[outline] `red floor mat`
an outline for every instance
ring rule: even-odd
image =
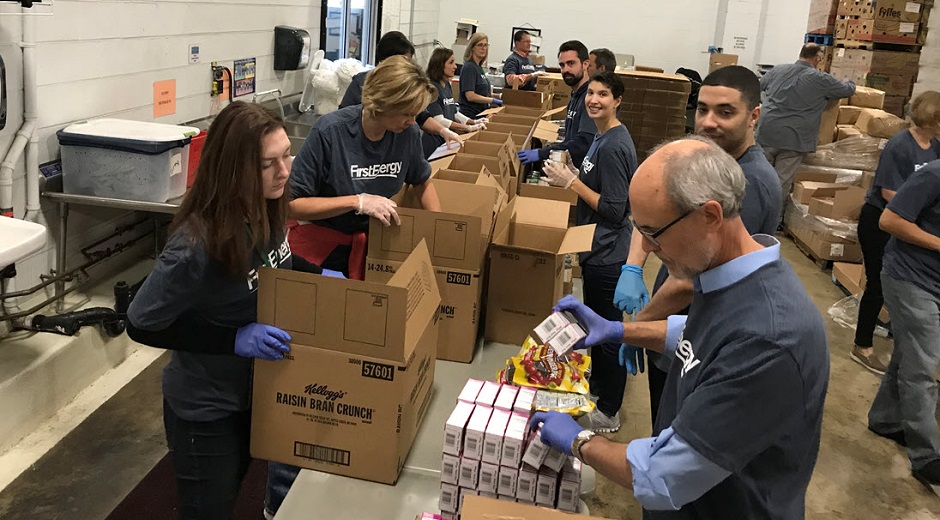
[[[106,520],[170,520],[178,518],[178,502],[172,461],[168,453],[156,465],[109,515]],[[263,520],[264,495],[267,475],[267,462],[254,460],[250,464],[239,495],[234,516],[234,520]]]

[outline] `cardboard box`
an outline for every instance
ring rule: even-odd
[[[890,96],[886,95],[883,109],[887,112],[902,118],[905,116],[905,108],[910,98],[908,95],[904,95]]]
[[[523,197],[564,202],[573,207],[577,205],[579,197],[573,190],[565,188],[552,186],[545,186],[527,183],[522,183],[519,187],[519,195]]]
[[[850,68],[844,68],[832,67],[830,73],[838,79],[845,81],[851,81],[858,85],[876,89],[884,92],[886,96],[910,96],[917,76],[917,72],[911,73],[881,72],[866,72]]]
[[[552,91],[528,91],[516,90],[509,88],[503,88],[501,98],[506,105],[513,105],[523,107],[527,107],[538,108],[544,110],[548,110],[552,108],[551,104],[553,93]]]
[[[475,409],[475,405],[471,402],[459,401],[458,402],[445,424],[443,448],[443,453],[458,456],[463,452],[464,436],[466,426]]]
[[[478,487],[480,471],[480,461],[461,456],[459,467],[459,475],[458,479],[460,488],[475,489]]]
[[[864,172],[862,177],[861,186],[866,189],[870,189],[874,181],[874,177],[875,173],[870,171]]]
[[[587,520],[601,518],[592,516],[578,515],[526,504],[495,500],[477,496],[467,498],[462,511],[461,520],[493,520],[497,519],[528,520]]]
[[[475,141],[502,144],[508,140],[512,143],[514,152],[521,150],[525,143],[528,136],[511,133],[505,133],[486,130],[484,131],[478,132],[468,139],[467,142],[471,141]]]
[[[842,0],[811,0],[810,4],[807,28],[807,33],[833,35],[833,28],[839,5]]]
[[[860,295],[864,290],[866,281],[864,267],[862,264],[854,264],[839,262],[833,263],[833,275],[840,284],[853,295]]]
[[[868,135],[887,139],[910,126],[910,122],[882,110],[874,109],[866,109],[861,112],[855,125],[861,132]]]
[[[448,166],[449,169],[465,171],[478,171],[484,167],[496,178],[498,178],[501,186],[512,199],[512,193],[508,188],[508,182],[513,172],[511,164],[503,157],[484,156],[471,154],[462,151],[454,155],[452,161]]]
[[[845,39],[910,45],[916,44],[920,27],[918,22],[902,22],[885,20],[852,19],[848,20]]]
[[[820,260],[830,260],[844,262],[861,262],[862,258],[860,244],[826,233],[822,233],[803,228],[790,228],[790,233],[811,251],[814,257]]]
[[[875,50],[839,48],[835,53],[831,67],[850,69],[865,73],[871,72],[904,75],[916,75],[919,69],[920,53]]]
[[[441,479],[442,483],[457,486],[459,479],[459,466],[460,462],[459,457],[445,453],[442,456],[442,462]]]
[[[477,272],[481,269],[495,214],[501,204],[501,195],[496,187],[430,179],[436,190],[443,212],[436,212],[420,209],[420,201],[413,189],[407,188],[393,198],[398,205],[397,211],[402,225],[386,227],[376,219],[371,219],[370,225],[368,255],[370,259],[403,262],[420,241],[426,241],[430,250],[432,264],[437,267],[446,267]],[[367,271],[375,270],[367,266]]]
[[[855,94],[849,98],[849,105],[865,108],[883,109],[885,95],[883,91],[867,87],[857,86]]]
[[[836,126],[840,111],[841,99],[836,99],[828,102],[822,114],[821,119],[820,127],[818,135],[818,145],[823,145],[832,143],[835,137]]]
[[[486,428],[492,413],[492,408],[484,406],[476,406],[472,415],[466,426],[464,437],[464,448],[462,458],[477,460],[481,459]]]
[[[739,56],[734,54],[726,54],[714,53],[709,55],[709,73],[713,72],[721,68],[737,65],[738,63]]]
[[[485,335],[487,339],[504,343],[519,344],[550,311],[563,294],[564,255],[591,250],[595,225],[568,228],[569,204],[516,196],[498,215],[491,245]]]
[[[839,107],[839,115],[837,121],[837,125],[854,125],[863,109],[860,107],[843,105]]]
[[[499,468],[499,480],[497,488],[497,492],[499,495],[508,496],[515,500],[517,491],[517,485],[519,470],[517,467],[508,467],[504,465]]]
[[[511,174],[516,175],[518,171],[516,164],[518,162],[518,158],[514,150],[515,145],[507,138],[503,143],[494,143],[470,140],[466,141],[462,150],[463,153],[474,155],[478,155],[492,157],[497,157],[504,160],[512,166]]]
[[[527,115],[512,114],[498,113],[490,116],[490,123],[506,124],[529,127],[538,124],[541,118]]]
[[[833,196],[824,198],[818,197],[811,199],[809,206],[809,213],[813,215],[839,220],[858,220],[861,208],[865,203],[865,197],[867,190],[863,188],[855,186],[850,186],[845,189],[837,191]]]
[[[452,169],[442,169],[438,170],[432,174],[432,178],[454,182],[461,182],[469,184],[476,184],[480,181],[481,177],[492,177],[489,171],[484,166],[478,171],[474,172],[468,171],[463,171]],[[499,185],[498,180],[496,185]]]
[[[836,141],[840,141],[847,138],[855,136],[863,135],[861,131],[857,129],[854,125],[837,125],[837,132]]]
[[[430,261],[426,246],[421,243],[396,276],[385,285],[276,269],[262,269],[258,294],[258,322],[282,328],[292,334],[291,351],[282,361],[254,361],[250,453],[260,459],[281,462],[320,471],[391,484],[396,482],[428,407],[434,375],[433,349],[437,341],[437,307],[441,297],[429,275]]]
[[[461,487],[459,490],[459,494],[458,511],[462,511],[464,503],[466,498],[472,496],[479,496],[479,490]]]
[[[524,125],[490,122],[487,126],[487,130],[479,133],[490,133],[511,134],[515,136],[523,136],[524,138],[521,148],[526,149],[530,148],[531,139],[535,126],[536,125]]]
[[[834,196],[837,191],[847,189],[847,185],[840,184],[806,181],[799,181],[794,184],[793,191],[793,195],[801,204],[809,204],[813,197],[829,197]]]
[[[920,21],[923,7],[923,0],[912,1],[908,0],[841,0],[836,13],[841,16],[852,16],[872,20],[882,20],[912,22]]]

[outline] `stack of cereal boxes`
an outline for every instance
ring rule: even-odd
[[[472,494],[575,512],[578,508],[580,492],[581,462],[541,443],[538,433],[529,432],[528,426],[537,390],[469,379],[459,396],[455,407],[445,426],[442,462],[440,508],[445,519],[458,519],[465,495]]]

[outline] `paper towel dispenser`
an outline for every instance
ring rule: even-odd
[[[302,29],[286,26],[275,26],[274,70],[303,70],[309,62],[311,50],[311,40],[308,32]]]

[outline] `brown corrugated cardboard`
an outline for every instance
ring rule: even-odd
[[[862,179],[861,186],[866,189],[870,189],[873,184],[874,180],[874,172],[868,171],[863,173]]]
[[[847,189],[848,185],[811,181],[800,181],[794,183],[793,191],[793,195],[801,204],[809,204],[813,197],[827,197],[834,196],[836,191]]]
[[[431,178],[455,182],[462,182],[470,184],[475,184],[482,177],[492,177],[488,170],[484,166],[479,171],[475,172],[455,170],[453,169],[443,169],[435,171],[432,175]]]
[[[886,95],[883,109],[887,112],[900,117],[904,117],[905,106],[910,99],[909,95],[891,96]]]
[[[834,54],[832,67],[852,69],[862,72],[890,73],[911,75],[917,73],[919,68],[920,54],[916,53],[874,50],[840,48]]]
[[[503,143],[497,143],[469,140],[465,142],[461,153],[493,157],[498,157],[510,164],[511,168],[511,175],[517,175],[521,168],[515,149],[514,143],[507,138]]]
[[[434,267],[435,277],[441,295],[440,312],[440,328],[436,349],[436,359],[468,363],[472,360],[477,343],[483,283],[481,272],[446,268]],[[368,258],[365,277],[367,281],[383,282],[389,280],[402,263],[388,260]]]
[[[511,134],[525,137],[521,146],[522,149],[528,149],[532,134],[535,128],[535,125],[526,125],[506,124],[491,122],[487,125],[487,132],[493,132],[507,134]]]
[[[714,53],[709,55],[709,73],[713,72],[718,69],[730,66],[737,65],[738,63],[739,56],[734,54],[726,54]]]
[[[524,183],[519,186],[519,195],[524,197],[548,200],[553,200],[565,202],[573,206],[577,204],[578,198],[577,194],[570,189],[552,186],[546,186]]]
[[[845,39],[911,45],[916,44],[919,28],[919,22],[902,22],[886,20],[854,19],[849,19]]]
[[[530,127],[536,124],[540,121],[540,118],[531,116],[506,114],[502,113],[498,113],[490,116],[490,120],[492,123],[509,124]]]
[[[844,262],[861,262],[862,258],[861,248],[859,244],[834,235],[821,233],[804,228],[789,228],[790,233],[811,251],[814,257],[820,260],[830,260]]]
[[[853,106],[843,105],[839,107],[839,114],[837,122],[838,125],[853,125],[857,120],[862,108]]]
[[[525,143],[526,139],[525,135],[498,132],[488,130],[477,133],[466,141],[476,141],[494,143],[502,143],[508,140],[514,145],[514,151],[520,150]]]
[[[850,186],[843,190],[836,191],[832,197],[813,197],[809,204],[809,213],[813,215],[839,220],[858,220],[860,211],[865,202],[865,198],[867,190],[863,188],[855,186]]]
[[[426,244],[418,243],[398,273],[386,285],[319,276],[287,270],[261,269],[258,296],[258,321],[281,328],[292,335],[294,344],[314,346],[318,348],[402,362],[409,358],[427,320],[435,314],[440,300]]]
[[[855,126],[863,133],[873,137],[889,138],[910,126],[910,122],[882,110],[874,109],[865,109],[860,114]]]
[[[524,107],[531,107],[546,110],[550,109],[553,93],[553,91],[525,91],[506,88],[502,90],[502,100],[507,105],[514,105]]]
[[[837,121],[839,116],[839,109],[843,99],[836,99],[828,102],[828,103],[822,114],[818,138],[818,145],[830,144],[834,141]]]
[[[850,137],[862,135],[862,132],[853,125],[838,125],[837,130],[836,141],[840,141]]]
[[[807,33],[833,35],[833,28],[840,0],[811,0],[807,28]]]
[[[494,520],[498,519],[527,520],[584,520],[597,519],[602,517],[580,515],[563,512],[558,510],[520,503],[504,501],[478,496],[467,496],[464,502],[461,516],[461,520]]]
[[[552,307],[563,294],[564,254],[589,251],[593,243],[594,225],[568,228],[569,203],[517,197],[498,215],[491,245],[485,335],[487,339],[512,344],[519,344],[542,319],[550,313]]]
[[[397,479],[427,408],[434,376],[433,352],[437,341],[439,293],[432,274],[426,245],[421,244],[387,285],[338,279],[285,270],[263,269],[260,274],[258,321],[285,329],[292,334],[291,352],[281,361],[255,361],[253,373],[251,453],[256,458],[287,463],[310,469],[391,484]],[[387,354],[395,350],[403,355],[364,356],[355,352],[364,350]]]
[[[438,170],[448,168],[454,159],[453,155],[437,159],[437,160],[430,161],[431,168],[432,170],[432,174]]]
[[[857,107],[883,109],[885,93],[882,91],[872,88],[857,86],[855,94],[850,97],[848,104]]]
[[[840,16],[849,16],[872,20],[884,20],[910,22],[916,22],[920,20],[923,7],[923,0],[909,0],[841,0],[836,13]]]
[[[506,191],[510,193],[507,187],[509,177],[512,177],[512,165],[503,157],[495,157],[483,156],[466,153],[461,151],[454,156],[451,163],[447,167],[450,169],[465,171],[477,171],[484,166],[501,184]]]
[[[420,209],[420,202],[412,189],[407,189],[394,197],[401,222],[399,226],[385,226],[376,220],[370,224],[368,256],[377,259],[404,261],[421,241],[426,241],[431,255],[431,261],[434,266],[477,271],[481,268],[491,230],[495,211],[499,210],[503,198],[495,187],[431,179],[433,185],[437,192],[443,212],[436,212]]]
[[[856,264],[837,262],[833,266],[833,275],[840,284],[853,295],[858,295],[865,289],[865,274],[863,264]]]
[[[867,72],[850,68],[831,67],[830,73],[838,79],[845,81],[851,81],[859,85],[880,90],[887,96],[909,96],[916,80],[917,71],[912,73],[884,72]]]

